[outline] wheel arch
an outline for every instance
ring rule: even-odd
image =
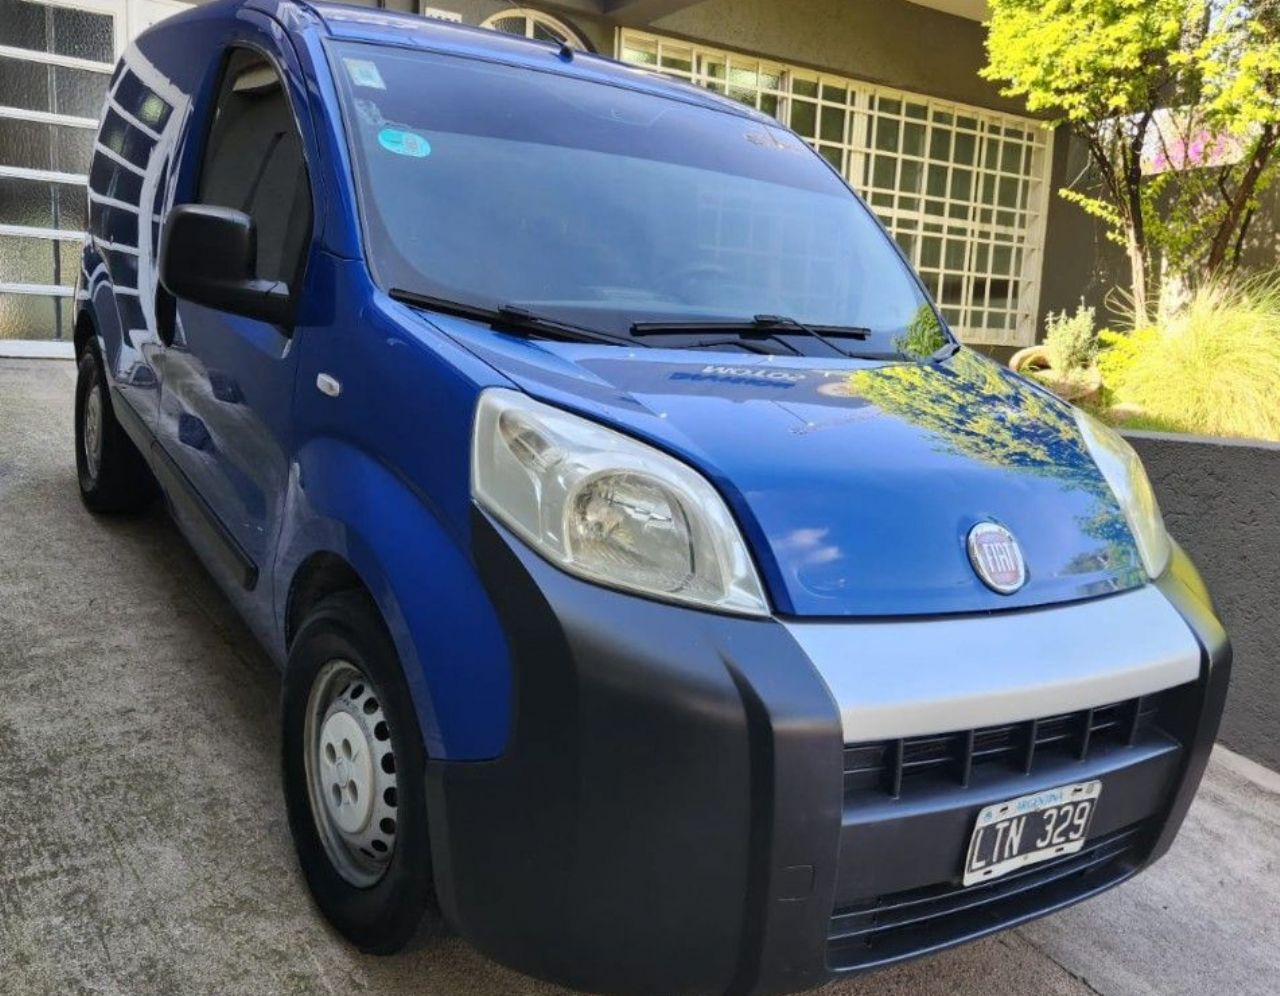
[[[428,754],[438,759],[485,760],[501,755],[510,736],[512,682],[510,656],[504,632],[469,554],[426,498],[382,462],[346,440],[326,436],[312,438],[296,452],[286,499],[281,545],[274,563],[275,645],[283,661],[308,610],[329,594],[352,588],[364,591],[376,607],[395,647],[415,705]]]
[[[386,621],[371,591],[357,570],[342,556],[331,551],[321,550],[310,554],[296,569],[290,581],[283,617],[285,650],[289,650],[302,623],[314,608],[327,597],[347,591],[356,591],[366,596],[377,612],[385,628]]]
[[[73,346],[75,355],[77,359],[81,357],[89,342],[97,338],[97,327],[95,319],[89,306],[86,304],[78,309],[73,332]]]

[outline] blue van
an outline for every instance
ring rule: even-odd
[[[1139,459],[1114,431],[957,343],[879,223],[822,158],[771,119],[718,96],[577,51],[405,15],[290,0],[230,0],[192,9],[145,32],[116,68],[91,167],[90,224],[77,296],[76,460],[82,498],[95,513],[140,509],[156,492],[282,672],[283,792],[300,863],[320,911],[360,950],[391,954],[414,937],[429,907],[491,957],[530,974],[596,993],[783,993],[943,948],[1059,909],[1124,881],[1169,849],[1201,777],[1222,711],[1231,651],[1200,577],[1167,532]]]

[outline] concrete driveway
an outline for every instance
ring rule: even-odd
[[[343,944],[314,913],[294,862],[277,779],[277,675],[161,511],[139,519],[95,520],[78,503],[72,457],[71,406],[74,367],[68,362],[0,360],[0,992],[8,994],[314,993],[541,994],[562,992],[494,966],[455,937],[413,954],[384,960],[362,956]],[[1274,994],[1280,991],[1280,776],[1219,750],[1178,844],[1156,868],[1104,897],[1023,929],[884,973],[832,985],[828,994],[1106,994]]]

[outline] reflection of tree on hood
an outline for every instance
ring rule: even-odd
[[[938,449],[995,466],[1056,479],[1064,489],[1082,491],[1095,499],[1094,511],[1079,523],[1087,534],[1108,545],[1111,564],[1137,563],[1131,535],[1108,484],[1098,471],[1067,405],[1026,385],[994,363],[970,351],[961,350],[945,363],[906,363],[852,372],[848,379],[848,393],[933,434]]]

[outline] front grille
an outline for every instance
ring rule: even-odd
[[[832,969],[869,968],[933,950],[1001,929],[1062,907],[1116,884],[1133,873],[1150,847],[1149,825],[1141,823],[1088,842],[1080,852],[1019,870],[994,881],[966,888],[950,883],[885,895],[839,909],[831,920],[828,941],[828,962]]]
[[[879,789],[897,799],[913,779],[934,774],[968,787],[976,766],[999,765],[1013,772],[1032,773],[1037,763],[1053,758],[1087,759],[1091,753],[1109,745],[1132,745],[1144,731],[1154,726],[1165,692],[1071,713],[991,727],[850,745],[844,748],[845,793]]]

